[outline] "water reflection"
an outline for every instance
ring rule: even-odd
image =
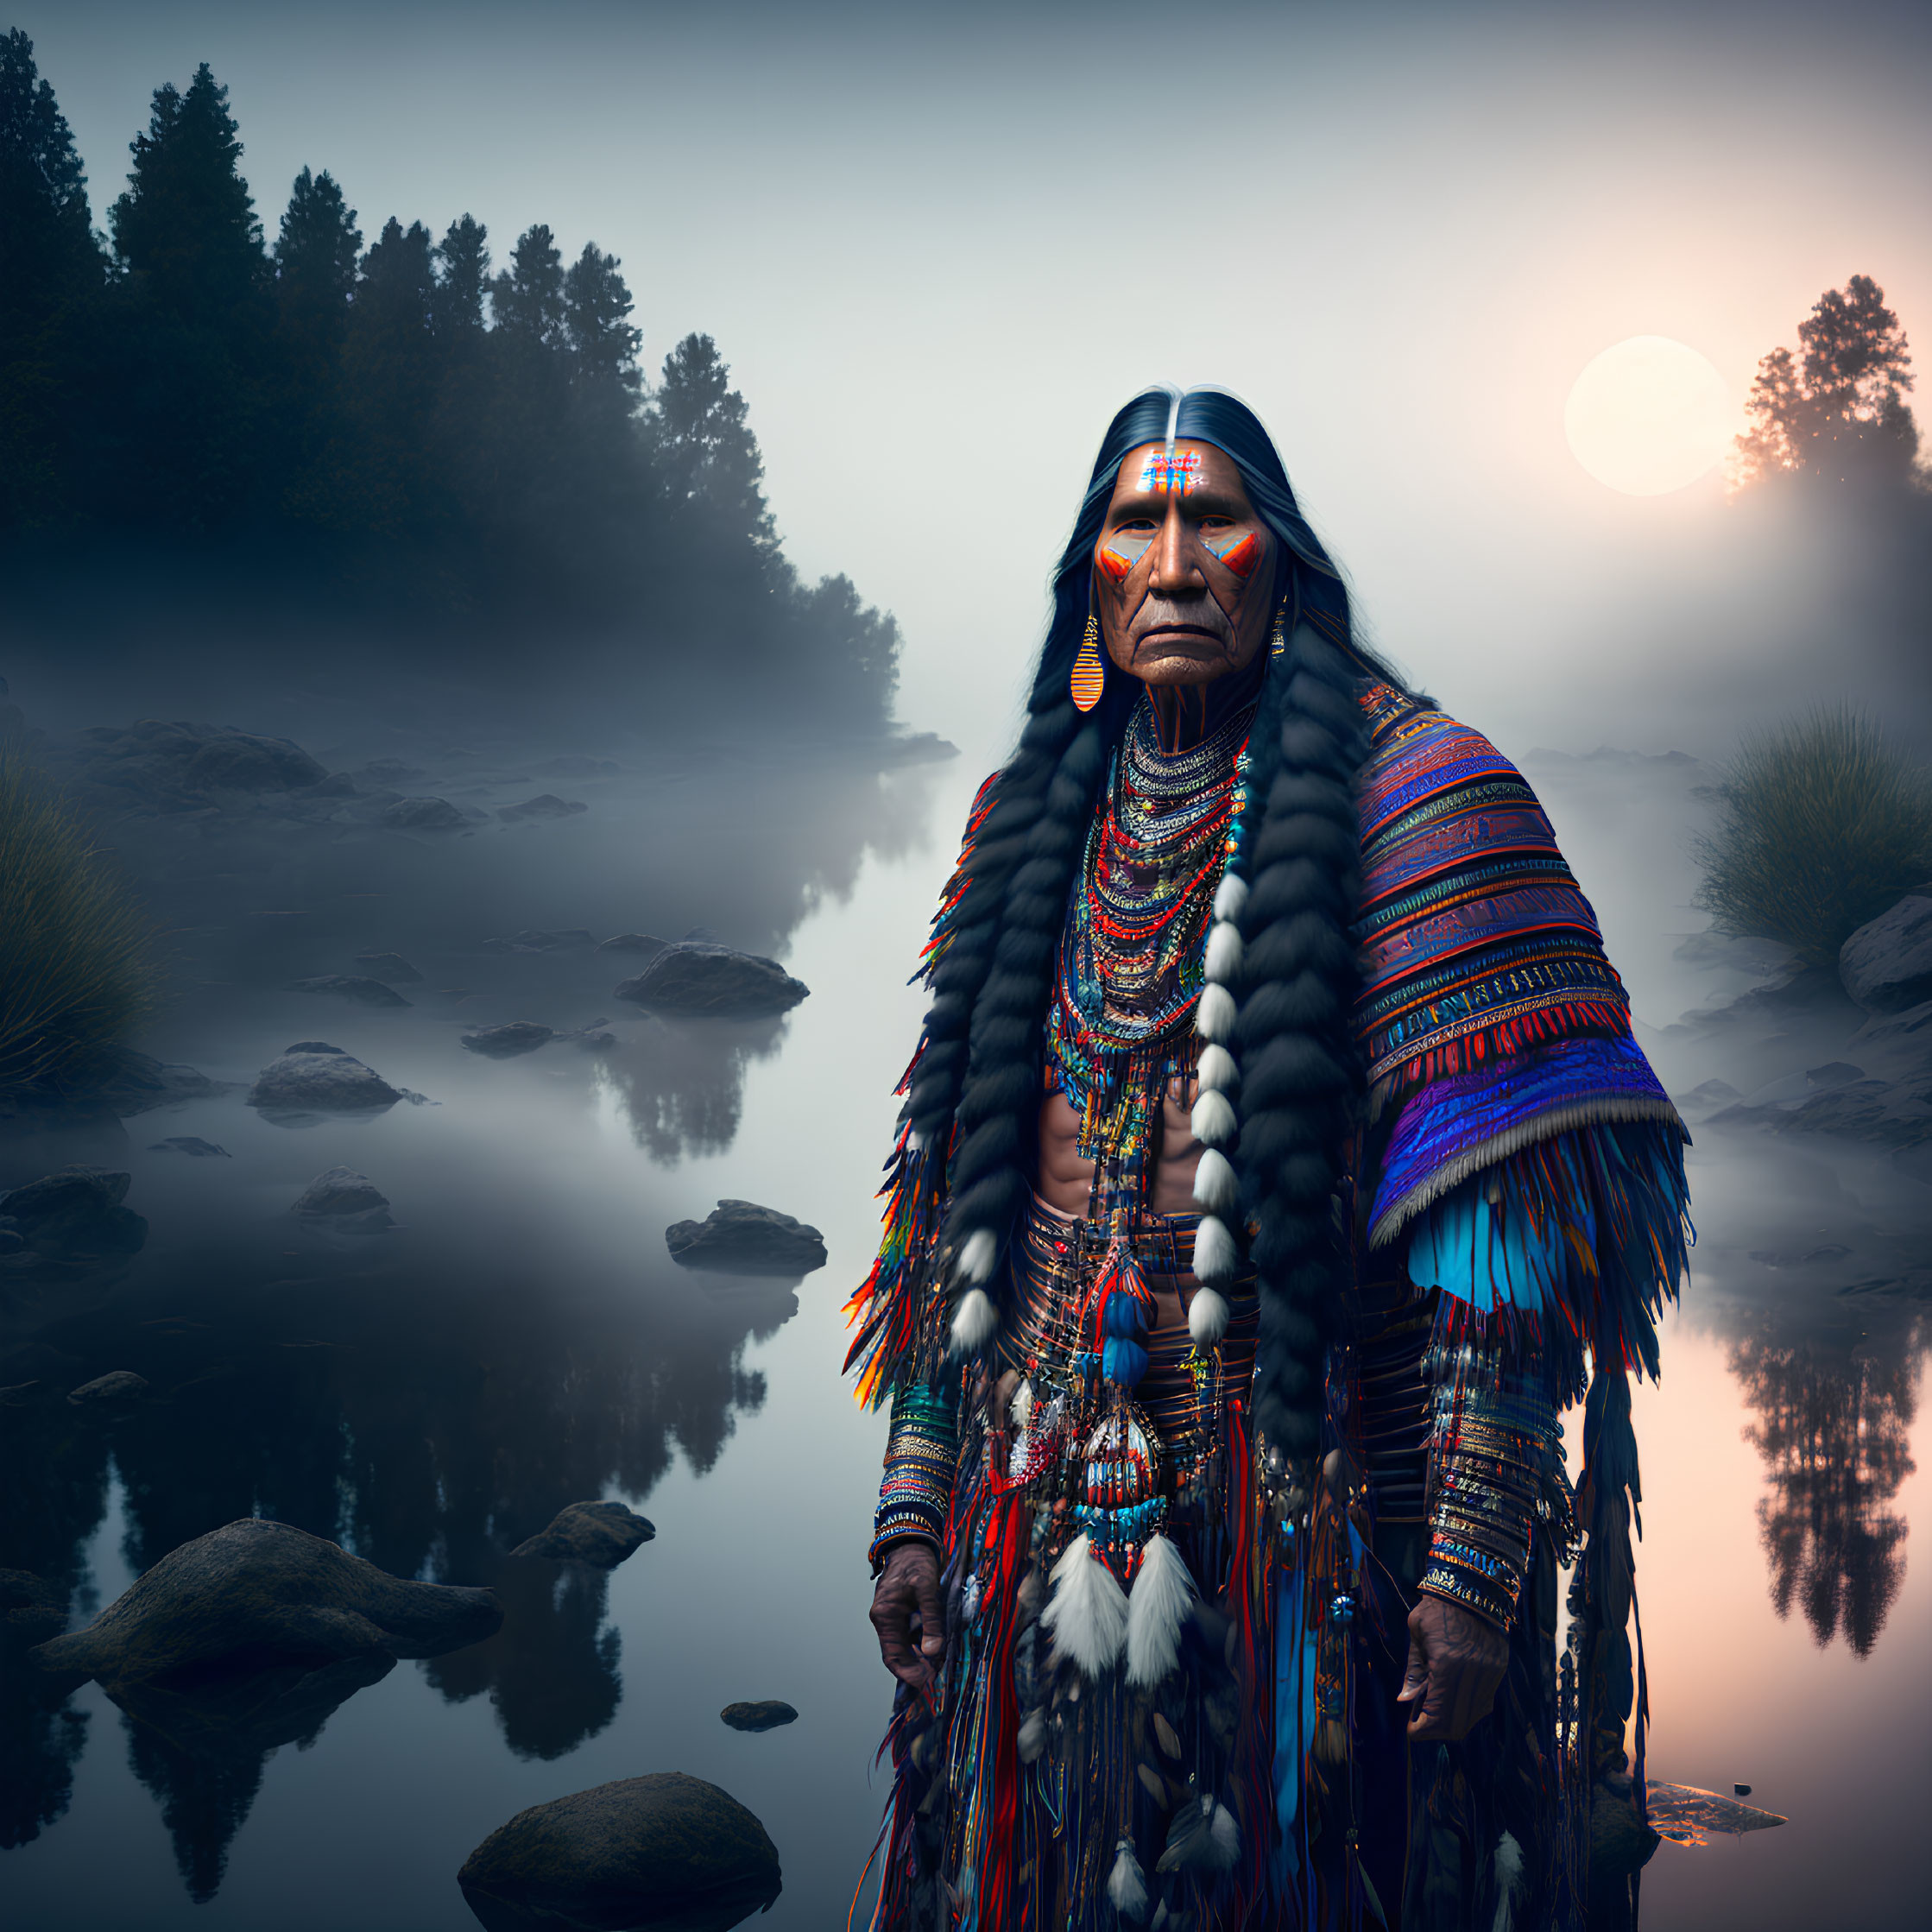
[[[751,1064],[770,1058],[782,1045],[790,1021],[782,1016],[748,1021],[715,1020],[670,1020],[653,1019],[601,1053],[603,1075],[628,1118],[637,1145],[660,1164],[672,1165],[683,1156],[717,1153],[729,1148],[740,1129],[745,1071]]]
[[[1904,1582],[1907,1522],[1889,1506],[1915,1466],[1909,1453],[1909,1431],[1915,1417],[1920,1369],[1919,1337],[1912,1323],[1882,1351],[1829,1338],[1780,1336],[1774,1329],[1739,1340],[1728,1361],[1755,1418],[1744,1433],[1764,1459],[1768,1493],[1757,1505],[1774,1606],[1782,1619],[1797,1604],[1821,1647],[1840,1633],[1860,1657],[1871,1653]]]

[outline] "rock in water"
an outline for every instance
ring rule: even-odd
[[[356,975],[323,975],[299,980],[291,983],[291,989],[342,997],[365,1006],[393,1008],[408,1007],[413,1003],[385,984],[373,978]]]
[[[671,943],[650,935],[632,932],[616,935],[598,944],[597,950],[600,951],[653,956],[663,952]]]
[[[1859,1006],[1876,1013],[1897,1013],[1932,1000],[1932,892],[1906,896],[1885,914],[1853,932],[1845,942],[1839,957],[1839,975],[1846,993]]]
[[[798,1714],[794,1708],[780,1700],[733,1702],[720,1712],[722,1720],[729,1727],[742,1732],[758,1733],[796,1721]]]
[[[785,1013],[809,995],[809,988],[788,975],[777,962],[707,941],[679,940],[660,951],[641,974],[616,986],[615,995],[641,1006],[668,1012],[709,1016],[740,1016]]]
[[[393,1226],[389,1203],[364,1175],[339,1165],[317,1177],[293,1204],[291,1211],[299,1216],[313,1217],[343,1226],[351,1222],[370,1228]]]
[[[148,1151],[172,1151],[199,1158],[231,1158],[225,1149],[199,1136],[175,1136],[151,1145]]]
[[[380,822],[389,829],[416,832],[439,832],[467,829],[470,822],[457,806],[440,798],[401,799],[383,810]]]
[[[180,1100],[207,1096],[217,1090],[215,1083],[193,1067],[167,1064],[124,1046],[115,1046],[96,1058],[92,1070],[100,1095],[117,1114],[125,1119]]]
[[[325,1042],[297,1042],[259,1075],[246,1103],[281,1124],[300,1124],[306,1117],[332,1114],[365,1114],[387,1109],[404,1095],[344,1051]]]
[[[22,1647],[35,1645],[59,1634],[66,1621],[67,1591],[64,1588],[28,1571],[0,1568],[0,1637],[8,1645]]]
[[[555,931],[527,929],[514,935],[488,938],[481,943],[481,950],[502,953],[541,952],[590,948],[596,944],[593,935],[588,929],[570,929]]]
[[[133,1371],[119,1370],[104,1374],[71,1391],[66,1399],[74,1406],[105,1409],[129,1406],[143,1398],[150,1387],[146,1379]]]
[[[136,1253],[144,1245],[148,1225],[145,1218],[122,1206],[131,1181],[130,1174],[77,1165],[39,1178],[0,1195],[0,1227],[19,1234],[23,1244],[43,1253],[64,1258],[120,1256]]]
[[[666,1239],[672,1260],[685,1267],[708,1272],[799,1277],[825,1266],[828,1256],[819,1230],[778,1211],[744,1201],[723,1198],[704,1222],[684,1221],[666,1228]]]
[[[487,1638],[502,1620],[493,1591],[399,1580],[319,1537],[275,1521],[244,1518],[195,1539],[162,1557],[88,1628],[41,1645],[34,1655],[48,1669],[98,1678],[106,1688],[240,1662],[253,1667],[282,1659],[432,1657]]]
[[[656,1534],[653,1524],[620,1502],[591,1500],[574,1503],[562,1509],[546,1529],[513,1549],[512,1556],[578,1563],[609,1570],[617,1566]]]
[[[552,794],[540,795],[514,805],[499,808],[497,817],[507,822],[561,818],[584,813],[590,807],[582,802],[566,801]]]
[[[460,1043],[469,1051],[493,1058],[508,1058],[535,1051],[557,1038],[552,1029],[534,1022],[515,1021],[483,1028],[464,1037]]]
[[[373,952],[357,955],[352,963],[364,974],[391,986],[424,982],[424,975],[401,956],[393,952]]]
[[[522,1811],[485,1839],[466,1861],[458,1878],[470,1907],[489,1932],[622,1932],[647,1927],[650,1932],[723,1932],[773,1904],[782,1890],[776,1850],[756,1816],[717,1786],[681,1773],[659,1773],[606,1784]]]

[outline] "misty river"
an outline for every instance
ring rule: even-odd
[[[0,1704],[11,1848],[0,1859],[5,1924],[21,1932],[180,1926],[455,1932],[475,1924],[454,1874],[482,1838],[523,1807],[641,1771],[681,1771],[723,1786],[763,1821],[784,1866],[771,1932],[842,1924],[877,1829],[886,1784],[871,1769],[890,1699],[868,1624],[866,1550],[884,1429],[842,1385],[843,1302],[870,1266],[877,1179],[922,1001],[906,983],[979,773],[966,759],[899,764],[691,743],[672,757],[534,764],[489,746],[439,752],[414,783],[483,811],[547,787],[590,807],[571,817],[428,837],[348,838],[157,818],[116,828],[127,866],[167,922],[179,993],[137,1044],[223,1083],[222,1091],[129,1119],[124,1139],[6,1148],[8,1186],[75,1159],[129,1170],[146,1247],[8,1355],[13,1385],[135,1369],[155,1394],[119,1422],[23,1398],[3,1415],[13,1558],[72,1582],[74,1629],[180,1543],[250,1512],[300,1525],[400,1575],[497,1589],[506,1621],[485,1644],[394,1670],[295,1727],[243,1720],[171,1736],[134,1722],[92,1683],[52,1709],[16,1683]],[[1692,1122],[1697,1244],[1692,1290],[1664,1329],[1663,1383],[1637,1394],[1645,1491],[1638,1575],[1651,1708],[1651,1774],[1749,1799],[1791,1822],[1743,1839],[1660,1847],[1642,1882],[1650,1929],[1830,1924],[1854,1872],[1863,1932],[1915,1923],[1932,1869],[1921,1820],[1932,1582],[1906,1539],[1932,1481],[1916,1406],[1926,1338],[1932,1154],[1771,1132],[1811,1070],[1856,1059],[1849,1006],[1681,1021],[1744,992],[1774,963],[1746,946],[1702,943],[1686,837],[1707,773],[1688,758],[1523,754],[1632,994],[1641,1039]],[[611,1000],[628,966],[578,940],[508,951],[483,943],[522,932],[678,936],[692,928],[782,961],[811,995],[779,1021],[672,1025]],[[830,1262],[794,1286],[687,1273],[669,1260],[663,1230],[728,1196],[766,1203],[823,1230]],[[258,1070],[297,1040],[331,1042],[421,1098],[371,1118],[280,1127],[243,1105]],[[650,1517],[657,1536],[606,1578],[507,1555],[571,1501],[619,1497]],[[300,1230],[287,1210],[308,1182],[338,1163],[366,1175],[392,1203],[393,1229],[338,1245]],[[375,950],[400,952],[425,975],[391,1011],[281,988]],[[515,1019],[595,1035],[499,1062],[462,1049],[467,1029]],[[762,1698],[795,1705],[798,1721],[761,1735],[727,1728],[721,1707]],[[225,1152],[193,1158],[162,1143],[193,1135]]]

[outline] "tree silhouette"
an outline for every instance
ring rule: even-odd
[[[1896,315],[1885,306],[1883,292],[1871,277],[1855,275],[1842,291],[1827,291],[1798,328],[1799,352],[1779,347],[1763,358],[1746,406],[1752,426],[1737,439],[1734,475],[1740,487],[1780,476],[1895,485],[1910,478],[1918,448],[1918,432],[1905,394],[1913,387],[1909,344]]]
[[[28,35],[15,28],[0,40],[0,522],[34,524],[52,521],[65,505],[70,486],[60,397],[79,377],[73,366],[72,310],[102,286],[106,265],[92,233],[84,170],[50,85],[39,78]]]

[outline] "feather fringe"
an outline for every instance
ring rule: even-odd
[[[1109,1566],[1095,1558],[1089,1537],[1083,1533],[1073,1540],[1051,1572],[1052,1595],[1041,1620],[1052,1639],[1056,1655],[1071,1661],[1088,1679],[1096,1681],[1114,1668],[1127,1641],[1128,1601]]]
[[[1185,1563],[1171,1539],[1157,1533],[1145,1544],[1128,1603],[1126,1637],[1127,1680],[1131,1686],[1146,1688],[1164,1681],[1178,1665],[1180,1632],[1198,1593]]]

